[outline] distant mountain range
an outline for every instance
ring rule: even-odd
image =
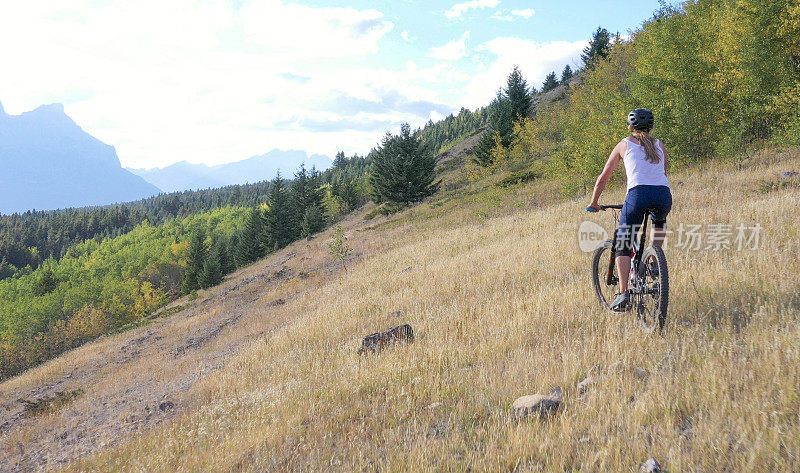
[[[294,171],[304,162],[307,169],[314,167],[319,170],[324,170],[331,166],[332,161],[329,157],[321,155],[314,155],[308,156],[306,152],[293,150],[289,151],[273,150],[268,153],[251,157],[241,161],[213,166],[208,166],[204,164],[194,164],[183,161],[162,168],[144,169],[127,169],[167,192],[219,187],[228,185],[250,183],[272,179],[279,170],[284,177],[291,178]]]
[[[0,103],[0,213],[7,214],[33,209],[44,210],[72,207],[100,205],[141,199],[160,193],[160,189],[136,175],[122,168],[114,147],[106,144],[88,134],[66,115],[61,104],[44,105],[20,115],[8,115]]]
[[[106,144],[88,134],[66,115],[61,104],[42,105],[34,110],[17,115],[6,114],[0,103],[0,213],[7,214],[35,209],[44,210],[101,205],[138,200],[165,192],[210,188],[269,180],[279,171],[289,179],[302,162],[308,168],[326,169],[332,165],[331,158],[320,155],[308,155],[303,151],[287,151],[275,150],[240,161],[214,166],[195,164],[182,161],[160,169],[126,169],[122,167],[114,147]]]

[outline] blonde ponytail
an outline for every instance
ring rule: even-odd
[[[633,136],[637,138],[645,150],[646,155],[645,159],[652,164],[657,164],[661,162],[661,157],[657,151],[655,145],[655,139],[649,134],[650,130],[637,130],[630,126],[628,126]]]

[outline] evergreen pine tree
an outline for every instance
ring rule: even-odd
[[[338,151],[336,155],[333,163],[333,167],[336,168],[342,168],[346,166],[348,161],[343,151]]]
[[[184,273],[182,288],[184,293],[189,293],[200,287],[199,280],[205,263],[208,258],[209,249],[206,242],[205,232],[200,226],[192,232],[188,253],[188,261]]]
[[[435,157],[416,135],[412,135],[409,124],[403,123],[399,135],[386,134],[379,149],[373,154],[370,180],[373,190],[373,199],[377,202],[389,202],[407,204],[421,200],[435,192],[438,188],[438,182],[434,184],[435,172]]]
[[[230,195],[228,199],[228,204],[226,205],[235,206],[239,205],[242,198],[241,189],[241,185],[234,185]]]
[[[245,220],[244,227],[238,236],[238,240],[234,252],[234,257],[236,265],[240,267],[248,264],[264,256],[266,252],[263,243],[265,231],[265,224],[263,214],[261,208],[255,207],[250,212]]]
[[[509,100],[511,108],[511,113],[512,121],[524,117],[528,116],[529,110],[531,103],[531,96],[527,82],[525,81],[519,68],[515,66],[507,79],[507,86],[504,92],[505,97]]]
[[[492,151],[496,143],[495,138],[497,133],[490,129],[484,132],[479,142],[473,150],[473,162],[483,167],[487,167],[492,164],[493,159]]]
[[[306,237],[310,236],[320,231],[325,228],[325,217],[321,204],[314,204],[306,209],[301,226],[301,236]]]
[[[499,134],[500,142],[503,146],[509,146],[512,139],[514,118],[512,101],[501,91],[497,95],[488,108],[488,127],[473,151],[473,161],[477,164],[484,167],[491,165],[494,161],[494,157],[492,151],[495,147],[497,143],[497,137]]]
[[[489,106],[489,124],[492,131],[500,134],[504,147],[510,144],[513,131],[513,123],[517,116],[514,111],[514,107],[512,101],[501,93],[498,93],[497,96]]]
[[[567,64],[562,72],[561,77],[561,84],[566,84],[572,77],[573,76],[573,72],[569,64]]]
[[[268,197],[268,209],[265,214],[265,236],[263,243],[268,251],[275,251],[284,247],[296,239],[298,233],[295,230],[295,223],[291,205],[285,181],[278,172],[277,177],[273,180]]]
[[[583,51],[581,58],[583,61],[586,69],[591,69],[596,61],[604,59],[609,55],[611,47],[611,34],[604,28],[598,27],[588,45]]]
[[[559,84],[557,77],[555,72],[551,72],[547,75],[542,87],[542,92],[547,92],[556,88]]]
[[[229,240],[223,236],[214,239],[211,251],[211,257],[217,260],[221,272],[223,276],[232,272],[235,268],[234,259],[231,254],[231,248]]]
[[[197,278],[197,283],[200,288],[206,289],[222,282],[223,276],[219,261],[219,255],[212,255],[206,259]]]
[[[40,277],[36,281],[32,291],[34,296],[42,296],[50,293],[56,289],[58,282],[52,270],[48,267],[43,270]]]
[[[302,163],[290,185],[291,202],[294,224],[295,239],[297,235],[304,236],[309,236],[303,230],[303,226],[305,221],[307,212],[314,207],[321,209],[323,202],[323,193],[320,188],[320,174],[314,169],[307,171]],[[313,226],[314,234],[318,229],[319,223],[315,222]]]

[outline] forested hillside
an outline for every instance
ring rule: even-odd
[[[796,2],[780,0],[755,1],[718,1],[688,2],[679,7],[664,6],[628,40],[614,38],[600,60],[589,62],[581,80],[564,99],[538,106],[536,115],[516,122],[510,143],[493,149],[493,165],[512,169],[535,167],[541,174],[557,176],[567,190],[585,190],[591,187],[613,147],[627,131],[623,118],[628,111],[638,107],[651,108],[657,117],[654,134],[666,144],[671,155],[670,165],[681,166],[715,159],[732,157],[770,142],[783,145],[800,143],[800,12]]]
[[[323,173],[301,167],[288,182],[278,175],[273,181],[214,189],[166,194],[141,201],[114,206],[19,214],[0,217],[0,272],[0,336],[0,379],[17,373],[105,333],[142,320],[167,303],[182,295],[220,283],[225,275],[287,245],[296,239],[314,234],[366,202],[368,198],[366,175],[369,160],[356,156],[348,158],[341,153],[334,166]]]
[[[269,187],[269,181],[255,184],[230,186],[223,188],[165,194],[132,203],[100,207],[92,207],[51,211],[40,211],[0,216],[0,279],[26,272],[25,267],[35,268],[48,258],[60,259],[70,246],[95,238],[113,238],[124,234],[146,221],[151,225],[158,226],[173,218],[181,218],[227,206],[255,206],[264,203]]]

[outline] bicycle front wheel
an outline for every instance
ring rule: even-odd
[[[669,277],[666,258],[662,248],[655,246],[648,246],[643,253],[639,268],[637,269],[638,287],[635,304],[637,311],[637,317],[647,331],[662,330],[666,324],[669,299]]]
[[[612,240],[606,240],[595,249],[592,260],[592,281],[598,300],[603,308],[610,310],[610,306],[619,290],[619,279],[617,273],[616,265],[611,265],[611,280],[612,284],[608,284],[608,274],[612,248]]]

